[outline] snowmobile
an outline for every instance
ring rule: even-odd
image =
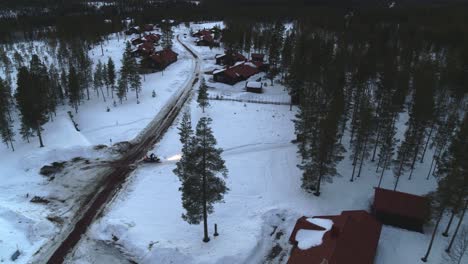
[[[148,163],[161,163],[160,157],[159,159],[154,153],[151,153],[150,156],[145,156],[145,159],[144,157],[143,162]]]

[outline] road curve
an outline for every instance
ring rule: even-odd
[[[190,97],[193,86],[197,83],[200,73],[200,60],[197,54],[193,51],[177,37],[177,41],[193,56],[195,64],[193,75],[189,79],[184,88],[180,89],[166,104],[147,127],[131,142],[133,146],[119,159],[115,163],[119,165],[112,168],[107,171],[102,184],[100,184],[92,197],[89,197],[82,209],[75,217],[75,222],[69,225],[71,227],[56,238],[57,241],[47,248],[41,248],[32,259],[32,263],[39,263],[58,264],[62,263],[68,254],[75,247],[94,220],[117,193],[121,188],[127,177],[135,168],[134,164],[143,158],[149,150],[157,141],[161,139],[165,132],[171,125],[185,103]]]

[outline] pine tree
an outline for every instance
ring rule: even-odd
[[[136,95],[137,103],[139,103],[139,94],[141,90],[142,85],[141,80],[141,78],[139,74],[137,62],[135,58],[133,57],[132,56],[132,61],[130,74],[128,77],[129,85],[132,90],[135,91]]]
[[[354,181],[355,175],[359,178],[365,159],[369,158],[370,146],[369,142],[371,138],[372,116],[372,107],[370,103],[367,95],[360,98],[359,108],[354,119],[354,123],[356,134],[356,136],[351,145],[352,152],[350,157],[353,161],[353,168],[352,175],[350,181]],[[359,162],[359,166],[357,174],[355,173]]]
[[[4,143],[8,146],[10,146],[13,151],[15,150],[13,145],[14,139],[15,134],[13,130],[13,124],[10,111],[11,111],[12,105],[10,90],[7,86],[6,82],[0,78],[0,134]]]
[[[112,59],[112,58],[109,57],[107,65],[107,72],[106,85],[108,90],[110,86],[112,95],[112,99],[114,97],[114,93],[113,93],[116,80],[115,64],[114,63]],[[109,93],[107,89],[107,96],[109,96]]]
[[[118,81],[117,90],[117,97],[118,97],[121,104],[122,104],[123,99],[127,97],[126,96],[128,88],[128,84],[126,74],[124,70],[122,68],[120,71],[120,77]]]
[[[187,164],[182,166],[184,169],[182,175],[175,171],[182,183],[181,192],[182,190],[182,202],[183,206],[186,211],[181,217],[190,224],[199,224],[202,220],[204,224],[204,236],[203,241],[206,242],[210,241],[208,234],[208,214],[213,213],[214,209],[213,204],[217,202],[222,202],[224,194],[229,190],[224,180],[227,176],[228,171],[221,156],[223,150],[216,147],[216,141],[210,128],[211,118],[202,117],[198,122],[195,135],[190,140],[191,147],[186,160],[191,161]],[[222,177],[217,177],[217,173],[221,173]],[[183,162],[182,158],[179,162]]]
[[[281,50],[284,40],[284,30],[285,30],[284,26],[282,22],[278,21],[275,25],[273,29],[272,35],[269,43],[269,45],[270,43],[268,56],[270,65],[269,73],[268,75],[271,81],[272,86],[274,77],[278,74],[279,71],[278,68],[280,60]]]
[[[99,93],[100,91],[104,101],[105,103],[106,101],[106,99],[102,88],[105,84],[105,78],[103,66],[100,60],[99,60],[96,66],[96,69],[95,69],[93,81],[95,90],[96,90],[97,95],[99,98]]]
[[[461,126],[451,143],[449,148],[444,153],[439,161],[439,165],[437,169],[437,173],[439,180],[438,197],[447,197],[447,208],[452,210],[452,214],[444,234],[448,236],[448,231],[452,222],[454,215],[458,213],[468,199],[468,165],[465,163],[468,158],[468,115],[465,114],[465,117]]]
[[[141,89],[141,78],[139,75],[137,62],[135,58],[132,54],[130,42],[127,42],[125,51],[123,55],[122,62],[122,66],[120,72],[120,78],[118,82],[118,96],[121,102],[122,102],[123,97],[126,97],[126,93],[128,92],[128,88],[130,88],[136,92],[137,102],[139,104],[139,93]],[[122,90],[125,89],[125,92]]]
[[[161,46],[165,49],[171,49],[173,44],[173,39],[174,35],[172,30],[172,26],[167,22],[163,22],[161,25],[162,36],[161,39]]]
[[[208,99],[208,94],[207,90],[208,88],[205,82],[204,78],[202,78],[201,81],[198,93],[197,101],[199,105],[199,107],[201,107],[204,114],[204,112],[206,107],[207,107],[210,105]]]
[[[37,134],[40,143],[40,147],[44,147],[41,131],[43,130],[42,125],[48,121],[48,115],[50,107],[48,102],[49,98],[49,91],[50,81],[48,76],[47,69],[42,63],[37,55],[33,55],[30,64],[29,70],[24,67],[20,68],[18,75],[18,83],[16,93],[16,97],[19,109],[21,113],[22,127],[24,131],[34,130]]]
[[[71,66],[69,70],[68,79],[67,81],[69,94],[69,102],[71,106],[75,109],[75,113],[78,113],[78,107],[81,101],[80,90],[80,86],[79,79],[74,66]]]
[[[174,169],[174,173],[179,176],[182,181],[188,178],[193,170],[193,162],[196,160],[192,158],[193,147],[193,143],[195,142],[192,138],[194,132],[191,125],[191,119],[190,114],[187,110],[183,115],[182,120],[178,129],[179,131],[180,141],[182,144],[182,155],[180,161],[176,165],[176,169]]]

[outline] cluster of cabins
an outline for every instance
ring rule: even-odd
[[[156,70],[163,70],[169,65],[176,61],[179,55],[170,49],[165,49],[156,51],[156,47],[159,43],[161,36],[160,34],[150,33],[145,33],[141,37],[141,28],[145,31],[150,31],[154,29],[154,27],[152,24],[148,24],[143,27],[133,27],[126,31],[125,33],[134,32],[130,34],[139,34],[139,36],[135,38],[131,39],[131,44],[135,46],[135,48],[132,52],[134,56],[142,57],[141,65],[145,68],[148,68]]]
[[[201,46],[218,47],[220,46],[220,42],[219,37],[220,39],[220,34],[219,29],[215,28],[211,28],[213,29],[206,29],[200,30],[192,34],[192,37],[196,37],[197,39],[195,42],[197,46]]]
[[[290,237],[289,242],[294,246],[287,264],[373,264],[379,241],[382,224],[390,225],[418,232],[423,232],[423,226],[429,215],[429,204],[427,198],[406,193],[388,190],[380,188],[376,188],[371,213],[362,210],[352,211],[344,211],[339,215],[317,216],[310,218],[304,216],[298,219]],[[332,227],[323,235],[321,244],[307,249],[302,249],[298,247],[298,240],[297,235],[300,230],[305,230],[322,231],[327,229],[315,223],[314,219],[324,219],[333,221]]]
[[[247,80],[250,77],[260,72],[268,70],[268,64],[264,62],[264,54],[251,54],[251,59],[249,60],[244,56],[237,52],[230,51],[226,51],[225,54],[219,54],[215,56],[216,64],[226,66],[222,69],[213,71],[213,81],[220,82],[232,85],[241,81]],[[256,82],[248,82],[246,85],[247,90],[250,91],[260,93],[262,92],[262,85]]]

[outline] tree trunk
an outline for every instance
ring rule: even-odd
[[[371,161],[373,162],[375,161],[375,157],[377,148],[379,142],[380,134],[381,129],[379,129],[377,130],[377,134],[376,141],[374,146],[373,155]]]
[[[207,214],[206,187],[206,150],[204,150],[203,155],[203,187],[202,185],[203,191],[202,197],[203,199],[203,211],[204,231],[204,235],[203,242],[207,243],[208,241],[209,243],[210,239],[208,235],[208,231]],[[205,140],[205,134],[204,136],[204,142]]]
[[[10,143],[13,153],[15,150],[13,143],[13,138],[12,140],[11,133],[8,137],[8,139]]]
[[[465,200],[465,205],[461,216],[458,223],[455,231],[452,237],[448,247],[446,250],[447,253],[449,253],[453,244],[454,241],[458,232],[462,222],[463,222],[464,215],[465,215],[468,204],[468,199],[466,202]]]
[[[404,159],[406,155],[403,156],[400,162],[400,163],[397,175],[397,177],[394,187],[394,191],[396,191],[399,181],[401,174],[402,169],[403,167]]]
[[[429,172],[428,172],[426,180],[429,180],[430,175],[432,171],[433,166],[435,159],[436,156],[434,154],[433,156],[430,167]]]
[[[104,102],[106,102],[106,98],[105,98],[102,86],[100,88],[101,92]]]
[[[44,148],[44,146],[41,133],[41,125],[40,127],[39,122],[37,122],[37,129],[36,129],[40,144],[41,149],[43,146]]]
[[[411,180],[413,172],[414,172],[415,163],[417,159],[417,156],[419,151],[420,143],[420,139],[418,139],[415,151],[413,158],[412,164],[411,165],[410,174],[408,180]]]
[[[354,181],[354,177],[357,161],[357,156],[355,156],[353,160],[353,167],[352,176],[350,180],[352,182]]]
[[[442,234],[442,236],[447,237],[448,237],[448,233],[453,220],[456,213],[455,214],[455,210],[452,210],[451,212],[451,216],[449,220],[449,223],[448,223],[446,228],[444,232]]]
[[[444,210],[445,209],[441,209],[441,212],[439,216],[438,217],[436,224],[434,228],[430,242],[426,253],[424,257],[423,257],[420,259],[424,262],[427,262],[428,257],[430,253],[433,243],[438,227],[443,216]]]
[[[380,188],[383,178],[387,165],[388,156],[389,156],[388,154],[385,158],[383,166],[381,175],[379,180],[378,187]]]
[[[424,161],[425,154],[429,144],[434,128],[435,124],[435,122],[433,122],[431,128],[431,129],[426,142],[422,155],[420,162],[421,163],[425,162]]]
[[[90,88],[86,87],[87,96],[87,100],[90,100],[90,96],[89,89]]]
[[[322,168],[323,164],[321,161],[320,165],[319,176],[316,187],[316,191],[314,193],[315,196],[320,196],[320,190],[322,175]]]
[[[368,137],[366,134],[366,138],[365,140],[363,149],[361,159],[359,168],[358,172],[357,177],[360,177],[361,172],[364,160],[365,153],[367,145]]]

